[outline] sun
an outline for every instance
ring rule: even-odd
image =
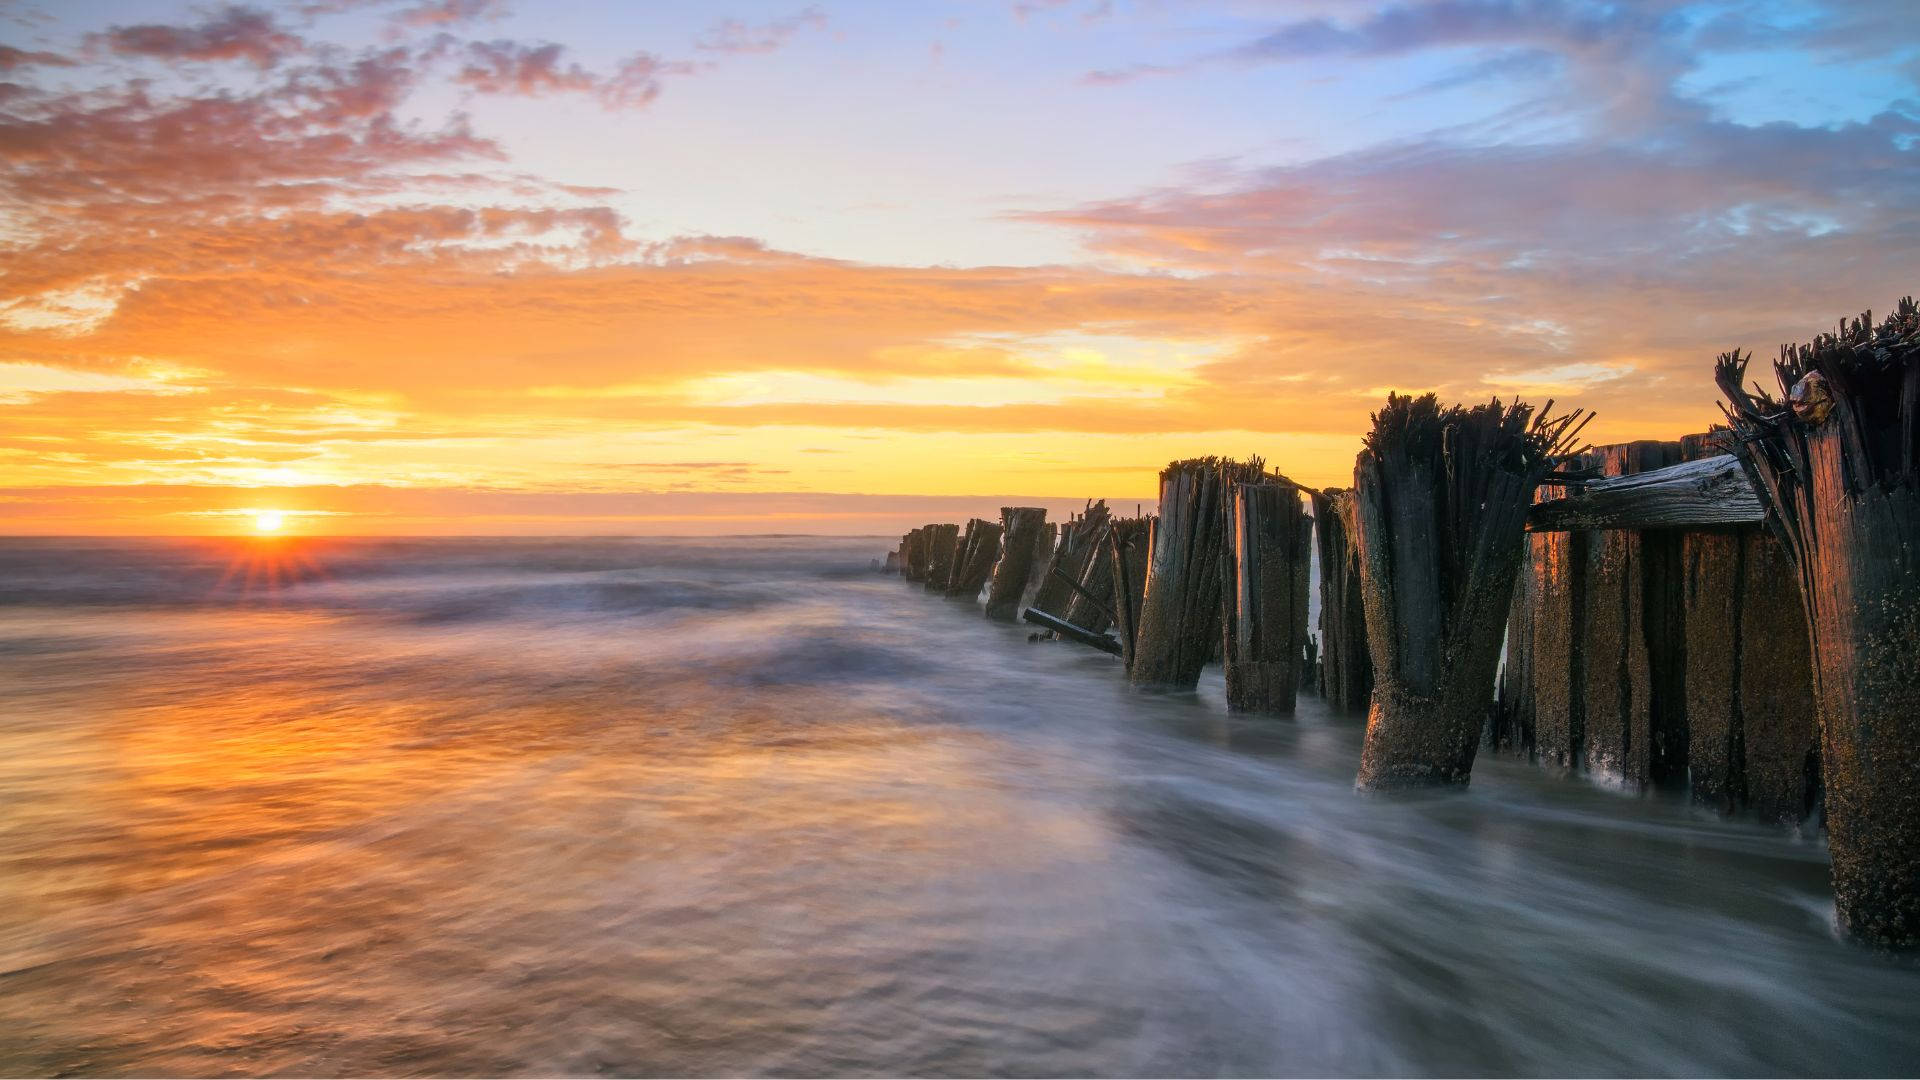
[[[257,533],[266,534],[275,533],[281,529],[285,521],[285,513],[275,510],[257,511],[254,515],[254,528]]]

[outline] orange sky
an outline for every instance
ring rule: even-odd
[[[1920,281],[1920,48],[1900,5],[1780,5],[1749,17],[1704,4],[1215,5],[1037,4],[738,6],[543,5],[516,12],[493,0],[321,0],[274,9],[119,4],[0,7],[0,244],[0,531],[26,533],[238,532],[270,506],[300,532],[879,532],[996,511],[1006,501],[1151,500],[1156,469],[1175,456],[1256,453],[1307,484],[1345,483],[1370,410],[1393,388],[1467,400],[1514,394],[1597,410],[1594,441],[1677,436],[1716,419],[1709,363],[1717,350],[1804,338],[1847,311],[1884,306]]]

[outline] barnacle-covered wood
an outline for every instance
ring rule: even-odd
[[[1003,507],[1001,511],[1002,523],[1002,550],[991,576],[985,613],[986,618],[1009,622],[1017,620],[1037,552],[1045,538],[1046,510],[1038,507]]]
[[[1860,940],[1891,948],[1920,948],[1920,437],[1920,312],[1909,296],[1879,325],[1868,313],[1805,345],[1784,347],[1774,366],[1779,397],[1747,383],[1748,355],[1723,353],[1715,367],[1739,454],[1798,573],[1809,627],[1836,908],[1841,926]]]
[[[1525,518],[1537,484],[1551,471],[1577,431],[1578,412],[1554,420],[1522,403],[1443,408],[1431,394],[1416,398],[1393,395],[1376,415],[1355,469],[1355,523],[1364,603],[1376,679],[1357,785],[1367,789],[1467,783],[1493,697],[1504,626],[1523,547]]]

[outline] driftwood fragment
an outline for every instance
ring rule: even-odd
[[[1798,573],[1809,628],[1836,909],[1841,927],[1858,939],[1887,948],[1920,948],[1920,436],[1920,311],[1909,296],[1878,326],[1869,313],[1806,345],[1784,347],[1775,368],[1780,397],[1745,383],[1749,357],[1737,351],[1721,355],[1716,368],[1738,452]]]
[[[1521,403],[1442,408],[1432,394],[1413,399],[1393,394],[1375,419],[1355,469],[1355,521],[1364,601],[1376,680],[1357,785],[1366,789],[1467,782],[1493,697],[1503,629],[1522,552],[1525,518],[1536,485],[1568,450],[1580,412],[1554,419]]]
[[[1234,485],[1231,575],[1223,651],[1226,692],[1229,710],[1275,714],[1291,714],[1307,657],[1307,616],[1309,576],[1312,553],[1312,519],[1304,511],[1295,485],[1241,483]]]
[[[1046,510],[1038,507],[1002,507],[1002,551],[992,573],[985,613],[986,618],[1013,623],[1018,618],[1037,551],[1045,538]]]

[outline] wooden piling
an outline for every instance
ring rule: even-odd
[[[1351,492],[1342,488],[1311,492],[1316,549],[1320,574],[1320,623],[1321,691],[1331,709],[1339,713],[1356,714],[1367,710],[1373,689],[1372,659],[1367,646],[1364,607],[1360,587],[1357,550],[1353,543]]]
[[[1467,782],[1492,701],[1504,626],[1522,553],[1526,512],[1537,485],[1567,449],[1579,412],[1554,420],[1521,403],[1442,408],[1430,393],[1416,399],[1390,394],[1387,406],[1377,413],[1355,471],[1355,522],[1363,596],[1376,678],[1357,785],[1364,790]]]
[[[1110,513],[1105,501],[1088,501],[1084,513],[1073,516],[1062,530],[1045,578],[1041,582],[1029,605],[1058,617],[1066,617],[1076,595],[1075,586],[1083,581],[1096,544],[1110,519]]]
[[[1304,512],[1297,487],[1285,483],[1238,483],[1232,487],[1231,584],[1226,594],[1227,614],[1223,646],[1226,693],[1229,710],[1275,714],[1292,714],[1306,656],[1308,592],[1313,520]]]
[[[1002,507],[1002,553],[992,572],[985,612],[987,618],[1007,622],[1017,622],[1038,549],[1045,542],[1046,510],[1038,507]]]
[[[1784,547],[1761,527],[1686,531],[1681,537],[1686,636],[1685,696],[1689,739],[1687,764],[1693,801],[1728,814],[1748,812],[1771,824],[1798,825],[1812,812],[1819,797],[1818,738],[1815,721],[1810,650],[1796,573]],[[1694,460],[1724,453],[1724,434],[1704,434],[1683,438],[1683,456]]]
[[[1841,927],[1856,938],[1885,948],[1920,948],[1920,437],[1920,313],[1909,296],[1877,327],[1869,314],[1803,346],[1787,346],[1775,366],[1781,398],[1746,386],[1747,357],[1737,351],[1720,356],[1715,377],[1727,399],[1738,451],[1798,574],[1809,627],[1836,906]]]
[[[924,582],[927,576],[930,551],[928,540],[929,531],[933,526],[923,526],[912,530],[907,534],[903,570],[903,575],[909,582]]]
[[[1095,633],[1103,633],[1111,627],[1113,608],[1113,581],[1110,563],[1112,550],[1107,538],[1113,526],[1113,520],[1104,521],[1090,539],[1088,552],[1081,562],[1082,568],[1072,598],[1067,602],[1066,621]]]
[[[1258,457],[1244,463],[1216,457],[1173,462],[1161,474],[1159,513],[1152,527],[1146,582],[1129,675],[1133,686],[1192,690],[1204,666],[1221,644],[1223,569],[1231,525],[1228,496],[1231,484],[1261,479],[1264,464]]]
[[[958,524],[936,524],[929,527],[929,556],[925,589],[931,592],[944,592],[950,583],[958,548],[959,528]]]
[[[1681,627],[1679,537],[1670,530],[1644,531],[1615,528],[1591,532],[1583,545],[1582,599],[1575,646],[1581,651],[1582,741],[1579,752],[1587,773],[1621,787],[1639,791],[1659,776],[1685,776],[1684,633]],[[1594,448],[1602,475],[1619,478],[1676,464],[1682,451],[1678,442],[1641,441]]]
[[[955,569],[946,592],[947,597],[964,599],[970,602],[976,599],[987,582],[1000,555],[1003,526],[998,523],[976,518],[969,521],[955,564]]]
[[[1131,671],[1134,645],[1143,601],[1153,519],[1149,516],[1114,520],[1106,536],[1108,551],[1107,564],[1111,576],[1115,634],[1122,647],[1122,657],[1127,671]]]
[[[1029,576],[1020,605],[1024,607],[1033,603],[1048,577],[1061,539],[1062,527],[1058,522],[1045,522],[1036,541],[1035,551],[1029,566]]]

